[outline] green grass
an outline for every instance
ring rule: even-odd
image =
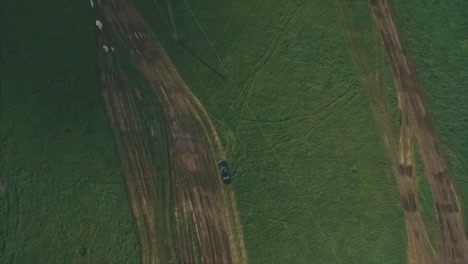
[[[362,87],[367,91],[375,119],[379,124],[382,136],[385,138],[387,151],[390,157],[396,159],[398,151],[399,131],[399,111],[394,77],[389,59],[385,48],[381,39],[380,33],[375,23],[372,12],[369,12],[370,5],[365,1],[355,1],[337,0],[336,4],[339,11],[339,15],[343,30],[343,34],[346,40],[351,58]]]
[[[174,41],[169,27],[152,1],[134,0],[136,4],[170,55],[183,77],[208,109],[222,137],[235,178],[234,182],[249,261],[255,263],[400,263],[406,260],[405,227],[398,192],[389,157],[382,142],[380,131],[371,110],[371,103],[366,89],[361,86],[352,63],[347,44],[342,34],[339,14],[333,1],[307,1],[301,6],[293,6],[298,1],[190,1],[192,8],[228,70],[223,69],[183,1],[174,2],[174,13],[178,32],[184,44],[217,71],[218,75],[188,52],[193,69],[178,45]],[[160,3],[164,15],[169,18],[165,6]]]
[[[45,4],[35,1],[10,1],[2,0],[1,5],[1,114],[1,172],[0,177],[5,189],[0,195],[0,263],[137,263],[139,259],[132,218],[126,196],[122,177],[119,172],[110,134],[99,93],[93,16],[88,1],[63,2],[59,1],[49,1]]]
[[[463,208],[465,216],[465,225],[468,226],[468,180],[467,176],[468,170],[468,123],[468,89],[468,78],[466,74],[468,70],[468,19],[466,12],[468,8],[468,1],[459,0],[438,2],[422,1],[412,1],[392,0],[398,23],[406,49],[413,60],[424,89],[429,110],[435,120],[436,126],[443,144],[443,151],[463,203]]]

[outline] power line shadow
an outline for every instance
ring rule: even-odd
[[[227,79],[212,66],[207,62],[203,59],[196,53],[187,46],[185,45],[183,41],[179,39],[179,44],[186,50],[196,59],[204,65],[213,71],[213,73],[217,75],[219,77],[224,80],[226,80]]]

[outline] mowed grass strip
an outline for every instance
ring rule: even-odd
[[[405,230],[402,211],[399,204],[398,192],[390,161],[383,145],[379,128],[374,119],[366,90],[360,86],[341,29],[339,14],[333,1],[211,1],[190,1],[190,5],[226,67],[222,67],[183,0],[174,4],[174,15],[179,36],[195,68],[191,66],[175,41],[172,33],[162,14],[169,20],[168,8],[159,2],[159,9],[152,1],[136,0],[135,3],[169,53],[184,78],[206,106],[215,121],[227,151],[233,175],[249,261],[255,263],[403,263],[406,257]]]
[[[63,2],[59,1],[1,1],[1,127],[1,164],[0,181],[3,186],[0,195],[0,263],[139,263],[137,243],[133,228],[133,221],[113,148],[110,132],[99,94],[96,54],[95,24],[88,1]]]
[[[435,3],[420,1],[411,1],[391,0],[392,5],[400,31],[404,46],[411,57],[423,86],[428,110],[433,117],[443,146],[443,152],[462,201],[462,206],[465,216],[465,226],[468,226],[468,180],[466,176],[468,172],[468,125],[468,90],[468,78],[466,74],[468,70],[468,21],[466,14],[468,7],[468,1],[456,0],[447,2]]]

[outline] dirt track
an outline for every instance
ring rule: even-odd
[[[422,89],[417,77],[413,66],[407,58],[402,47],[397,30],[386,0],[370,0],[371,5],[384,43],[392,65],[397,85],[397,90],[402,116],[402,130],[413,130],[417,138],[435,201],[439,219],[441,244],[437,252],[437,263],[468,263],[468,246],[460,203],[451,179],[448,169],[440,151],[439,143],[437,139],[434,124],[425,109],[422,97]],[[402,174],[410,176],[407,171],[411,171],[405,151],[409,147],[404,147],[400,149],[403,151],[400,166]],[[407,214],[417,208],[413,197],[407,196],[403,203]],[[406,137],[402,132],[403,144],[410,145],[405,140],[411,136],[406,133]],[[428,263],[423,259],[412,260],[419,263]],[[407,113],[408,120],[402,113]]]
[[[103,98],[111,125],[114,130],[123,173],[126,178],[129,197],[135,219],[143,263],[169,263],[174,260],[180,263],[194,263],[200,260],[204,263],[244,263],[246,259],[239,219],[236,210],[233,190],[227,191],[220,181],[215,164],[222,152],[216,133],[203,107],[180,77],[164,51],[152,33],[137,12],[126,0],[101,0],[98,5],[102,10],[105,20],[104,27],[111,27],[129,52],[133,62],[151,86],[149,93],[142,92],[139,88],[133,87],[129,77],[116,63],[111,52],[100,51],[101,60],[107,60],[108,69],[102,71]],[[157,169],[153,161],[154,157],[153,148],[164,149],[165,143],[168,151],[170,170]],[[157,130],[158,124],[152,124],[157,117],[147,97],[157,98],[165,119],[165,128]],[[104,44],[111,46],[110,40],[103,35],[100,46]],[[171,235],[171,225],[175,225],[174,234]],[[163,141],[161,133],[165,134],[167,141]],[[210,142],[210,137],[214,137],[214,142]],[[173,209],[169,205],[173,200]]]
[[[412,131],[410,123],[410,116],[406,108],[401,108],[400,136],[399,149],[399,157],[396,171],[397,179],[401,196],[401,202],[405,211],[405,219],[407,228],[408,246],[408,257],[409,263],[420,263],[422,264],[437,263],[437,258],[436,253],[430,242],[425,225],[423,221],[417,200],[417,196],[415,183],[413,175],[414,174],[412,150],[412,146],[411,142],[412,136]]]
[[[401,203],[405,211],[405,219],[408,245],[407,248],[408,263],[436,263],[435,258],[435,253],[429,240],[423,220],[417,202],[417,197],[414,170],[412,165],[411,140],[413,134],[409,125],[409,116],[406,109],[401,109],[401,119],[400,134],[392,128],[392,122],[391,111],[382,79],[382,73],[378,70],[385,66],[387,62],[385,59],[386,53],[385,49],[378,44],[372,47],[372,51],[367,50],[362,44],[362,38],[365,38],[363,30],[356,25],[356,14],[353,13],[347,0],[335,0],[337,6],[343,30],[343,34],[347,43],[354,65],[362,86],[366,89],[371,101],[371,106],[383,136],[384,142],[394,166],[394,170],[400,194]],[[380,42],[380,35],[378,31],[369,33],[375,38],[375,43]]]

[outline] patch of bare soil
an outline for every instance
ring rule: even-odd
[[[240,221],[231,221],[238,218],[237,214],[233,215],[232,204],[227,207],[223,187],[216,168],[217,153],[212,149],[221,149],[219,141],[211,142],[208,130],[201,120],[210,120],[203,107],[182,80],[163,49],[136,10],[126,0],[100,0],[100,6],[106,21],[129,51],[131,58],[139,70],[150,84],[152,89],[150,96],[156,99],[162,107],[166,123],[164,132],[168,139],[170,170],[162,173],[154,167],[150,152],[157,147],[147,138],[155,135],[154,130],[145,130],[155,117],[147,113],[152,112],[139,103],[144,97],[139,89],[132,86],[124,72],[117,67],[102,71],[101,78],[103,89],[103,98],[112,128],[115,128],[115,138],[120,141],[116,143],[121,161],[122,171],[127,180],[127,188],[137,226],[143,263],[167,263],[174,260],[175,254],[179,263],[193,263],[200,260],[204,263],[241,263],[246,260],[241,233]],[[161,176],[171,183],[163,190],[171,196],[159,197],[157,184]],[[99,54],[112,65],[112,52],[103,51]],[[161,225],[161,221],[175,226],[174,239],[170,236],[168,226]],[[161,205],[174,199],[173,211]],[[168,223],[170,218],[169,214],[173,214],[174,223]],[[165,242],[172,239],[174,243],[171,249],[171,243]],[[198,116],[201,109],[203,117]],[[171,254],[174,247],[175,253]]]
[[[390,9],[386,0],[370,0],[371,5],[384,43],[392,65],[397,85],[397,91],[401,109],[407,112],[409,117],[408,124],[412,127],[417,138],[435,202],[438,215],[440,235],[440,245],[437,252],[438,262],[443,263],[468,263],[468,241],[465,235],[465,230],[460,203],[446,164],[441,154],[434,125],[432,120],[426,111],[422,97],[422,88],[418,80],[413,66],[404,52]],[[407,202],[408,208],[411,209],[412,198],[408,197]]]

